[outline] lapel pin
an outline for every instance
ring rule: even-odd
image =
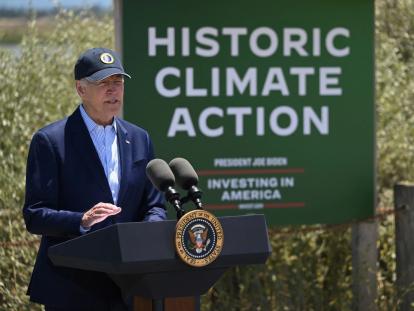
[[[130,141],[129,140],[125,140],[126,143],[129,144],[130,144]]]

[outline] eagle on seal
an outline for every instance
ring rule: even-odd
[[[201,225],[198,225],[188,230],[189,235],[191,243],[190,248],[195,250],[197,254],[202,253],[200,252],[205,251],[210,242],[210,239],[207,239],[208,233],[208,229]]]

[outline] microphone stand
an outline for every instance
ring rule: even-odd
[[[183,204],[186,203],[191,200],[192,201],[193,201],[196,206],[196,210],[197,209],[203,210],[203,206],[201,200],[202,195],[202,191],[194,185],[188,190],[188,194],[180,200],[182,205]]]
[[[180,194],[173,188],[170,185],[165,192],[165,196],[168,202],[173,205],[174,208],[176,212],[177,221],[178,220],[185,214],[185,211],[181,208],[182,202],[180,198]]]

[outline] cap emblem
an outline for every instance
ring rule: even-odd
[[[107,64],[111,64],[114,63],[114,57],[109,53],[103,53],[100,55],[100,59],[103,63]]]

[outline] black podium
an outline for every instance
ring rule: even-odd
[[[224,233],[224,243],[222,251],[219,257],[209,265],[201,268],[192,267],[182,262],[175,252],[174,239],[176,221],[146,222],[116,224],[80,237],[76,238],[49,248],[49,256],[55,265],[103,272],[109,275],[120,288],[125,299],[137,296],[152,300],[152,310],[164,310],[164,299],[170,297],[181,297],[198,296],[206,292],[222,275],[229,268],[237,265],[264,264],[271,251],[264,215],[247,215],[244,216],[219,217]],[[194,307],[199,310],[199,305]]]

